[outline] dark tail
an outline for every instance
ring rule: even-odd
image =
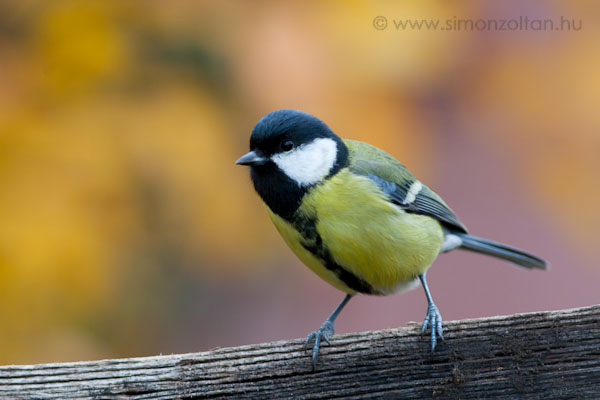
[[[547,262],[533,255],[512,247],[485,239],[462,233],[451,232],[452,234],[457,236],[461,239],[462,243],[458,248],[476,252],[500,258],[508,261],[522,267],[527,268],[547,269],[548,267]]]

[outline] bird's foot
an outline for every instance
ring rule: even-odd
[[[444,341],[442,326],[442,318],[440,313],[436,305],[430,302],[427,310],[427,314],[423,322],[421,330],[422,335],[427,329],[430,325],[431,335],[431,346],[432,352],[434,351],[437,343],[437,336]]]
[[[316,366],[316,361],[320,346],[323,339],[330,345],[330,338],[334,333],[334,325],[332,321],[326,320],[317,331],[314,331],[309,334],[305,342],[305,345],[309,345],[311,341],[315,340],[314,341],[312,356],[313,370]]]

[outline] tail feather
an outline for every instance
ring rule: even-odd
[[[547,262],[533,255],[512,247],[485,239],[462,233],[452,232],[452,235],[458,236],[461,240],[461,244],[457,248],[476,252],[500,258],[508,261],[522,267],[527,268],[547,269],[548,267]]]

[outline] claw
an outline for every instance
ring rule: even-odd
[[[442,325],[442,318],[440,313],[438,309],[432,302],[428,307],[427,313],[422,325],[421,330],[421,334],[425,333],[428,327],[430,327],[431,333],[431,346],[432,352],[434,351],[437,343],[437,336],[444,341]]]
[[[330,345],[330,336],[334,334],[334,326],[331,321],[327,320],[321,326],[317,331],[314,331],[309,334],[304,344],[307,345],[314,340],[313,350],[312,354],[312,358],[313,370],[316,366],[316,361],[318,354],[321,342],[324,339]]]
[[[424,334],[427,329],[429,325],[429,321],[430,317],[429,313],[427,313],[425,318],[422,324],[421,330],[421,334]]]

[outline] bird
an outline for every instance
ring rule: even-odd
[[[250,167],[250,176],[255,190],[266,206],[267,213],[286,243],[299,259],[321,278],[345,294],[344,298],[319,328],[308,335],[305,345],[312,349],[312,364],[314,370],[321,343],[330,343],[336,318],[352,297],[358,294],[371,295],[390,295],[422,285],[427,301],[426,315],[421,326],[421,335],[429,328],[431,351],[435,350],[438,339],[444,340],[441,314],[434,301],[427,283],[426,272],[438,255],[456,249],[467,250],[503,259],[525,269],[547,269],[547,262],[522,250],[468,234],[467,229],[441,197],[419,180],[402,164],[389,154],[367,143],[341,138],[321,120],[307,113],[291,109],[282,109],[268,113],[256,123],[250,136],[250,151],[236,160],[236,164]]]

